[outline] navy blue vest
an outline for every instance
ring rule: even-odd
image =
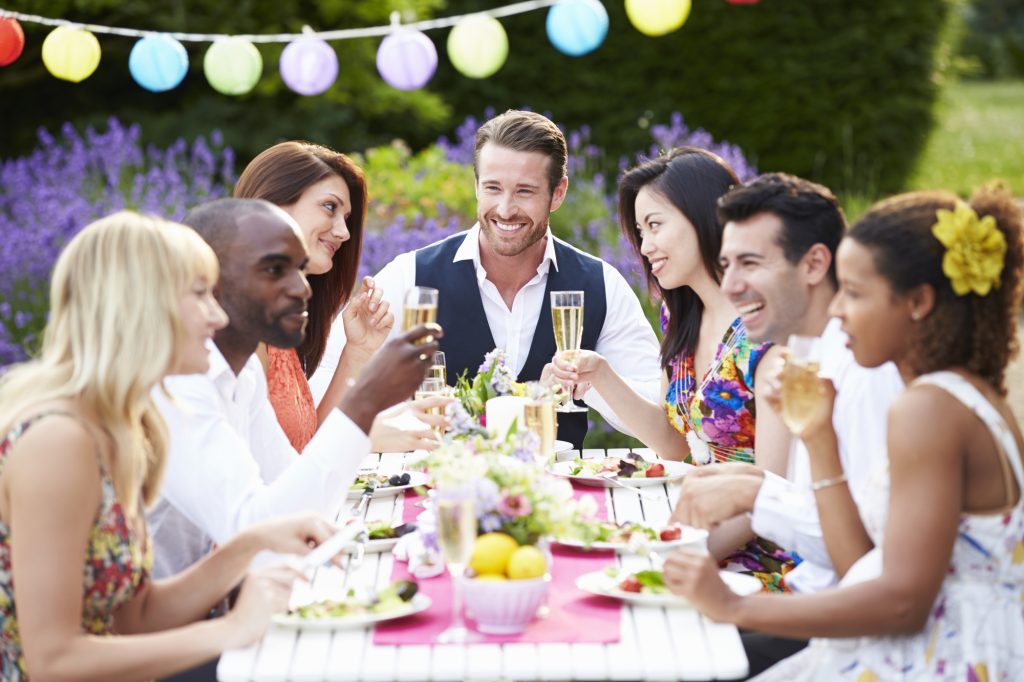
[[[446,331],[439,344],[446,357],[448,383],[452,383],[466,369],[468,378],[474,376],[486,353],[496,347],[485,315],[472,259],[453,262],[456,253],[467,235],[463,232],[416,251],[416,285],[432,287],[440,290],[437,321]],[[554,245],[558,268],[549,268],[543,302],[530,350],[518,381],[539,380],[544,365],[550,362],[556,351],[550,308],[550,291],[585,290],[585,309],[582,348],[594,350],[606,316],[606,297],[602,262],[556,239]],[[558,438],[572,443],[575,448],[580,449],[588,427],[586,413],[558,413]]]

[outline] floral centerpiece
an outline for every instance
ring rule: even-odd
[[[486,402],[492,398],[510,395],[535,399],[541,396],[527,395],[527,383],[515,381],[515,377],[507,362],[507,356],[502,349],[497,348],[486,354],[474,377],[470,380],[464,372],[458,377],[454,389],[454,394],[457,399],[448,405],[447,412],[451,426],[450,435],[457,440],[487,435],[486,426]],[[559,384],[543,390],[558,403],[563,391]]]
[[[514,431],[502,440],[477,435],[461,439],[449,438],[420,462],[429,470],[435,488],[443,495],[454,491],[473,500],[478,535],[468,565],[467,579],[462,580],[467,613],[476,620],[478,629],[492,633],[509,633],[521,631],[531,622],[546,599],[550,578],[551,555],[547,548],[546,538],[573,534],[583,518],[594,515],[597,506],[588,498],[589,504],[576,502],[568,480],[548,475],[536,458],[538,439],[533,433]],[[432,501],[418,520],[419,537],[405,544],[419,543],[417,550],[406,552],[413,574],[423,564],[442,565],[437,552],[436,521]]]

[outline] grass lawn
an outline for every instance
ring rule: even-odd
[[[907,189],[948,189],[967,196],[974,188],[988,180],[998,178],[1008,181],[1016,196],[1024,196],[1024,80],[992,82],[952,82],[943,90],[937,112],[938,120],[915,171],[909,180]]]

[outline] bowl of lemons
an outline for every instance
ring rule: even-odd
[[[487,634],[515,634],[524,631],[536,617],[539,610],[545,604],[551,579],[549,572],[551,556],[544,546],[521,545],[510,535],[498,531],[480,535],[475,542],[467,573],[462,583],[466,615],[476,622],[476,629]]]

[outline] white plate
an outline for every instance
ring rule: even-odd
[[[555,440],[553,444],[553,450],[556,454],[574,449],[572,443],[565,441],[559,440]]]
[[[684,545],[705,546],[708,534],[706,530],[691,527],[683,525],[681,538],[670,541],[650,541],[645,544],[645,551],[665,552]],[[612,550],[622,553],[628,553],[632,551],[628,542],[594,542],[588,545],[579,540],[554,538],[552,541],[562,546],[583,550]]]
[[[380,622],[396,619],[420,612],[430,607],[431,603],[430,598],[423,594],[417,593],[410,602],[405,603],[406,608],[398,609],[384,613],[368,613],[350,616],[329,618],[307,619],[291,614],[280,614],[273,616],[272,622],[281,626],[308,629],[326,630],[364,628]]]
[[[690,607],[689,601],[673,593],[659,594],[637,593],[625,591],[618,588],[618,584],[631,573],[627,571],[620,571],[618,578],[610,576],[604,571],[597,571],[581,575],[576,582],[577,588],[588,593],[613,598],[636,605],[666,607]],[[762,582],[753,576],[723,570],[719,572],[722,579],[733,592],[741,596],[747,596],[759,592],[762,588]]]
[[[646,478],[623,478],[615,477],[615,481],[624,485],[634,487],[639,487],[663,484],[680,479],[688,472],[691,467],[683,463],[674,461],[658,459],[654,461],[664,464],[666,476]],[[601,477],[581,473],[575,476],[571,472],[577,460],[567,460],[569,461],[558,462],[548,467],[548,471],[554,475],[567,478],[582,485],[598,487],[612,487],[616,484]]]
[[[394,486],[385,486],[376,488],[372,496],[374,498],[389,496],[393,496],[411,488],[424,485],[429,481],[429,477],[424,472],[411,471],[413,472],[402,472],[410,474],[410,481],[408,485]],[[363,494],[363,487],[358,488],[351,488],[347,494],[347,499],[357,499]]]

